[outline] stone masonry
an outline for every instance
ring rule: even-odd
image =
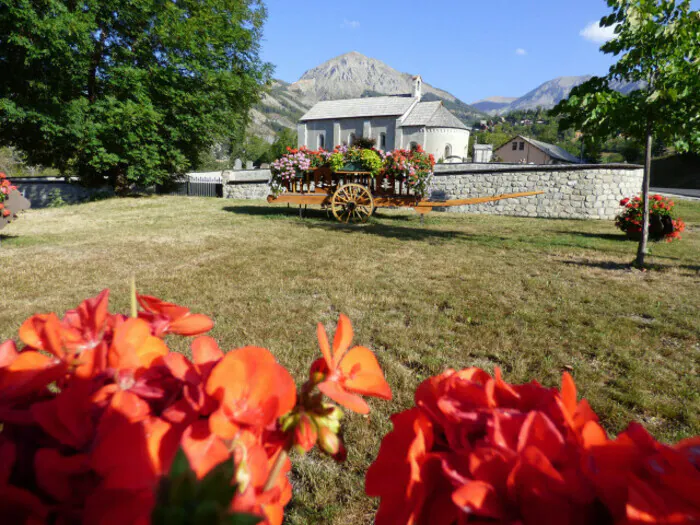
[[[224,198],[239,199],[264,199],[270,194],[269,183],[271,175],[269,170],[259,169],[254,170],[231,170],[222,172],[223,192]]]
[[[53,199],[60,197],[66,204],[73,204],[86,201],[101,194],[113,194],[112,190],[108,188],[86,188],[77,183],[78,180],[68,181],[64,178],[50,177],[35,177],[33,178],[20,178],[12,179],[13,184],[15,184],[22,195],[30,201],[32,208],[41,208],[50,205]]]
[[[620,212],[619,200],[641,192],[643,171],[640,166],[620,164],[611,165],[504,165],[452,164],[436,166],[432,200],[457,199],[533,191],[545,191],[543,195],[504,200],[482,204],[440,209],[445,211],[552,218],[579,218],[612,219]]]
[[[435,170],[432,200],[456,199],[533,191],[545,191],[543,195],[498,201],[476,205],[435,209],[439,211],[554,218],[578,218],[613,219],[620,211],[619,202],[622,198],[638,194],[641,188],[643,172],[641,166],[621,164],[596,165],[437,164]],[[263,199],[269,194],[268,184],[270,174],[268,170],[237,170],[224,173],[224,194],[225,198],[248,199]]]

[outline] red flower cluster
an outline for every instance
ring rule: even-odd
[[[344,456],[339,421],[341,409],[323,400],[322,393],[350,409],[365,413],[370,409],[360,395],[391,398],[391,392],[374,355],[364,347],[349,348],[353,333],[348,319],[342,314],[331,352],[324,330],[318,329],[323,358],[312,365],[311,376],[298,393],[290,373],[264,348],[243,347],[224,354],[213,339],[203,335],[191,341],[192,360],[170,351],[162,338],[168,334],[196,336],[213,328],[210,318],[146,295],[137,297],[142,310],[130,317],[108,313],[108,290],[59,317],[54,314],[35,315],[24,322],[19,331],[22,349],[12,339],[0,344],[0,513],[3,523],[147,523],[162,510],[159,506],[196,492],[191,483],[205,483],[223,464],[231,475],[213,492],[225,498],[225,508],[215,512],[255,514],[271,524],[281,524],[284,506],[291,498],[291,486],[285,474],[290,470],[288,449],[309,450],[318,442],[322,450],[341,460]],[[179,449],[183,451],[192,470],[190,481],[167,482],[179,467],[168,473]],[[192,508],[178,508],[179,517],[192,510],[202,501],[194,496]]]
[[[8,217],[11,213],[9,209],[5,208],[3,203],[8,197],[11,192],[17,190],[17,187],[11,184],[5,173],[0,172],[0,214],[4,217]]]
[[[545,388],[535,382],[522,385],[511,385],[503,381],[497,368],[494,378],[481,369],[472,368],[459,371],[450,370],[421,384],[415,394],[416,407],[392,416],[394,428],[383,440],[378,457],[366,475],[366,493],[381,498],[376,524],[457,524],[480,523],[535,524],[587,524],[695,523],[700,519],[700,437],[670,447],[659,444],[639,425],[633,424],[614,440],[610,440],[597,422],[597,417],[585,400],[578,402],[575,385],[569,374],[564,373],[561,391]]]
[[[408,184],[417,195],[424,197],[429,194],[432,181],[435,162],[434,156],[425,152],[421,145],[417,145],[409,150],[398,149],[387,154],[382,172],[382,175],[391,176],[398,180],[406,180]]]
[[[673,218],[672,211],[675,205],[674,201],[657,194],[649,197],[650,208],[649,233],[651,240],[665,239],[669,242],[680,237],[680,233],[686,228],[682,220]],[[641,197],[637,196],[631,198],[623,198],[619,204],[625,208],[616,218],[616,226],[631,236],[637,236],[642,232],[643,204]]]

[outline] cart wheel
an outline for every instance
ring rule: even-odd
[[[351,222],[365,223],[375,209],[374,200],[368,188],[362,185],[354,183],[342,185],[333,195],[331,201],[331,207],[333,214],[338,221],[346,223]]]

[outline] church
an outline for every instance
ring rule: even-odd
[[[445,108],[442,101],[422,102],[422,78],[417,76],[413,78],[413,94],[324,101],[318,103],[302,116],[298,124],[298,145],[313,149],[331,150],[340,145],[351,145],[359,137],[375,139],[377,148],[381,150],[408,149],[419,144],[438,161],[461,162],[467,158],[470,133],[469,128]]]

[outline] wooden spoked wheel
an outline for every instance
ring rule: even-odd
[[[331,210],[338,221],[345,223],[353,222],[358,223],[365,223],[374,211],[374,200],[368,188],[363,185],[352,183],[340,186],[333,195],[331,201]]]

